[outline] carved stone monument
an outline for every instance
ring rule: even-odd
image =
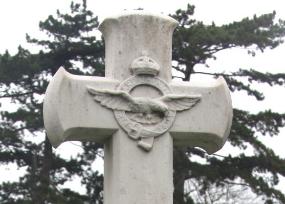
[[[177,24],[175,20],[167,16],[155,15],[141,11],[137,11],[105,19],[100,27],[104,37],[106,46],[106,77],[100,77],[78,76],[67,73],[64,69],[60,68],[48,86],[44,103],[44,122],[50,142],[56,147],[65,141],[75,140],[80,141],[92,141],[104,143],[104,204],[173,204],[173,145],[179,145],[204,148],[208,153],[213,153],[221,148],[225,142],[230,130],[232,115],[232,109],[229,91],[223,78],[219,78],[215,83],[190,84],[189,82],[172,82],[171,69],[171,57],[172,33]]]

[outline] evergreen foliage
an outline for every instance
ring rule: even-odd
[[[71,3],[71,13],[65,15],[58,11],[56,17],[50,16],[44,21],[39,24],[40,29],[47,34],[47,39],[39,40],[27,35],[27,41],[43,48],[37,53],[33,53],[19,46],[17,54],[12,55],[7,51],[0,55],[0,99],[13,104],[17,109],[12,111],[3,109],[0,113],[0,161],[2,165],[14,163],[20,168],[24,168],[27,172],[17,182],[5,182],[0,185],[0,203],[7,204],[78,203],[102,203],[103,176],[91,170],[91,165],[102,153],[102,146],[91,142],[82,143],[83,153],[74,158],[66,160],[54,154],[43,128],[42,103],[46,88],[51,77],[59,67],[63,67],[73,74],[104,76],[104,44],[102,40],[95,37],[95,32],[98,26],[98,20],[86,6],[86,1],[81,4]],[[175,190],[174,194],[175,204],[188,204],[201,203],[198,198],[185,187],[188,181],[199,183],[197,191],[200,196],[205,198],[203,203],[228,203],[222,197],[213,201],[209,200],[207,196],[211,187],[224,189],[229,184],[236,187],[245,185],[258,196],[264,198],[264,203],[285,203],[285,194],[276,189],[280,177],[285,177],[285,161],[260,141],[260,137],[269,136],[275,137],[285,124],[285,115],[267,110],[255,114],[242,110],[234,109],[234,118],[229,141],[232,146],[240,148],[241,155],[230,157],[207,156],[202,150],[190,148],[174,150],[174,180]],[[285,34],[285,22],[281,20],[277,22],[275,18],[275,12],[245,19],[222,26],[213,25],[205,25],[201,22],[193,19],[194,6],[189,5],[185,10],[179,10],[171,16],[178,20],[180,25],[174,33],[173,46],[173,68],[182,73],[184,81],[189,81],[192,75],[200,72],[195,72],[195,64],[206,64],[208,59],[215,59],[215,54],[220,51],[236,47],[241,47],[254,57],[257,50],[262,52],[267,48],[273,49],[280,45]],[[225,78],[232,92],[243,91],[259,100],[265,99],[262,91],[253,89],[251,84],[256,82],[272,86],[284,86],[285,80],[285,73],[273,74],[255,70],[241,69],[231,74],[219,73],[201,73],[212,75],[216,77],[220,75]],[[61,187],[65,182],[72,180],[76,175],[82,179],[82,185],[86,186],[86,194],[82,195],[77,192]],[[251,147],[254,151],[254,156],[248,156],[242,153],[245,149]],[[198,162],[193,157],[201,157],[206,162]]]

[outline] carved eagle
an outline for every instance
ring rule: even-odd
[[[201,99],[201,95],[180,95],[170,94],[160,97],[156,98],[138,97],[134,97],[126,92],[118,90],[103,90],[95,89],[91,87],[87,87],[88,92],[93,96],[94,100],[100,103],[101,105],[110,109],[137,113],[141,113],[145,115],[151,114],[153,113],[157,113],[163,116],[166,116],[169,110],[177,111],[181,111],[189,109],[196,105]]]

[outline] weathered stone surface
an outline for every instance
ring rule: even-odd
[[[44,101],[44,122],[48,137],[52,145],[56,147],[66,140],[73,140],[102,142],[112,135],[118,128],[118,126],[112,113],[110,110],[102,108],[99,104],[94,103],[87,92],[86,87],[89,85],[93,87],[114,89],[119,83],[115,80],[111,80],[100,77],[78,76],[70,74],[62,68],[60,68],[55,75],[48,87]]]
[[[106,50],[106,77],[119,80],[123,80],[131,76],[129,69],[133,60],[144,55],[150,56],[153,59],[158,63],[161,69],[159,77],[167,81],[171,81],[172,77],[171,72],[171,66],[172,34],[174,29],[177,25],[177,21],[167,16],[161,15],[156,15],[143,11],[135,11],[131,12],[127,12],[124,14],[108,18],[103,21],[99,28],[103,34],[105,40]]]
[[[171,43],[172,33],[178,22],[168,16],[155,15],[140,11],[137,11],[106,19],[99,28],[103,33],[106,46],[106,78],[96,77],[75,76],[68,73],[63,69],[59,69],[48,87],[44,103],[44,121],[48,136],[53,146],[56,147],[65,141],[71,140],[100,142],[105,144],[104,153],[104,204],[172,204],[173,184],[172,180],[173,168],[173,145],[197,146],[203,148],[209,153],[213,153],[222,147],[229,133],[232,116],[231,102],[228,88],[224,80],[220,77],[215,83],[193,84],[186,82],[171,82]]]
[[[171,89],[176,90],[176,94],[197,93],[201,94],[201,101],[198,106],[188,111],[182,112],[178,114],[172,128],[169,130],[174,140],[174,144],[178,146],[200,147],[207,151],[210,154],[215,152],[222,148],[229,134],[232,120],[232,107],[230,94],[225,81],[221,76],[216,82],[210,83],[201,83],[197,84],[186,82],[176,82],[171,83]]]

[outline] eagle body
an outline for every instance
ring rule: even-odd
[[[150,114],[154,112],[161,113],[159,114],[164,114],[169,111],[167,105],[162,102],[162,101],[155,99],[140,97],[135,97],[134,99],[134,103],[129,104],[130,106],[131,111],[133,112],[146,114]]]
[[[158,115],[162,117],[166,116],[169,110],[176,111],[181,111],[189,109],[196,105],[200,101],[201,97],[200,95],[181,95],[171,94],[165,95],[161,97],[156,98],[142,97],[135,97],[124,91],[118,90],[99,90],[91,87],[87,87],[87,91],[93,96],[94,100],[100,103],[101,105],[113,110],[126,111],[126,112],[137,113],[144,116],[149,116],[153,114]]]

